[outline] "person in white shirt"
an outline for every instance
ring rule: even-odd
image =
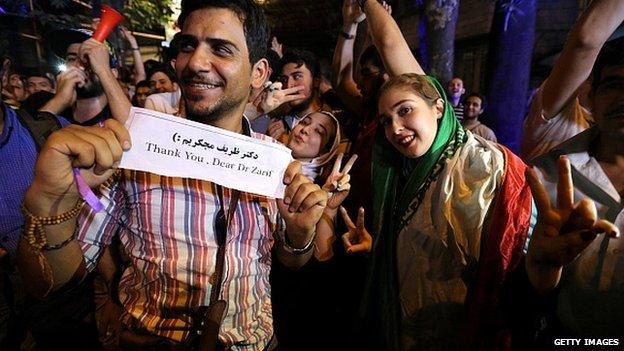
[[[590,112],[583,108],[579,102],[579,91],[583,90],[583,86],[590,74],[601,48],[622,22],[622,14],[618,13],[618,1],[608,1],[589,7],[598,11],[588,11],[580,18],[571,31],[561,54],[557,60],[550,74],[538,90],[533,99],[523,129],[523,135],[521,145],[521,156],[525,161],[530,163],[532,159],[550,150],[555,146],[585,130],[593,124],[593,119]]]
[[[147,97],[145,104],[145,108],[172,115],[178,115],[180,111],[180,101],[181,93],[175,76],[171,69],[165,66],[158,68],[152,72],[149,79],[152,89],[155,93]]]
[[[463,103],[464,109],[464,117],[461,124],[472,133],[490,141],[497,142],[497,139],[494,132],[488,127],[479,121],[479,117],[484,113],[485,97],[478,93],[471,93],[465,98]]]
[[[590,102],[596,124],[585,131],[555,147],[546,154],[534,159],[537,171],[529,175],[543,225],[536,228],[529,247],[526,265],[530,281],[537,292],[557,295],[556,315],[558,329],[552,331],[553,335],[604,337],[615,338],[624,336],[620,321],[624,310],[624,240],[616,235],[624,229],[624,37],[606,44],[594,66]],[[617,0],[595,0],[580,22],[603,21],[610,24],[612,30],[624,20],[624,2]]]

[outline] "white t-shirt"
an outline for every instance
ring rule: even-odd
[[[617,337],[622,335],[621,317],[624,313],[624,237],[611,239],[600,233],[597,238],[573,261],[564,267],[557,304],[557,317],[566,328],[579,335]],[[579,201],[585,197],[594,201],[599,219],[609,220],[619,228],[620,232],[624,232],[624,201],[605,173],[597,160],[588,154],[589,146],[597,136],[597,129],[594,127],[561,144],[548,153],[535,160],[536,167],[539,176],[549,194],[552,203],[556,203],[557,183],[557,160],[559,154],[567,154],[570,161],[574,186],[574,202]]]
[[[181,94],[180,90],[177,90],[173,92],[161,93],[153,94],[148,96],[145,103],[145,108],[168,114],[172,115],[176,115],[179,110],[179,105]]]
[[[471,126],[467,126],[465,125],[464,127],[474,134],[480,136],[485,139],[493,142],[497,142],[497,139],[494,132],[491,129],[480,122],[477,122],[475,125]]]
[[[591,113],[581,106],[577,97],[570,100],[557,115],[550,119],[546,119],[543,114],[542,97],[543,84],[538,90],[532,100],[529,111],[524,123],[522,140],[521,145],[521,156],[525,162],[530,163],[536,157],[549,151],[554,147],[582,132],[590,127],[593,120]]]

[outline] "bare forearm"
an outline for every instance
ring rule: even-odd
[[[105,70],[101,72],[97,72],[98,77],[99,77],[107,97],[109,106],[112,114],[115,119],[121,123],[124,124],[128,118],[131,106],[131,104],[118,82],[110,70]]]
[[[39,109],[39,111],[53,113],[51,114],[58,115],[67,108],[69,107],[67,103],[63,98],[58,95],[55,95],[52,99],[47,102],[44,106]],[[64,117],[68,117],[70,116],[66,116]]]
[[[135,83],[137,83],[146,79],[146,74],[140,51],[138,50],[134,50],[133,48],[132,53],[133,53],[134,65]]]
[[[33,249],[23,235],[18,250],[18,264],[20,271],[25,279],[28,287],[33,291],[40,292],[48,291],[50,285],[54,291],[65,285],[83,264],[83,258],[81,249],[76,241],[71,241],[60,249],[42,251],[43,258],[51,271],[51,275],[43,269],[42,263],[33,258]],[[24,205],[30,213],[40,217],[56,216],[67,212],[75,206],[78,199],[72,196],[60,196],[55,198],[44,196],[37,189],[36,183],[28,191],[24,200]],[[60,224],[44,226],[48,245],[52,246],[60,244],[72,236],[76,229],[76,219],[72,218]]]
[[[282,264],[292,269],[298,269],[307,263],[312,256],[313,252],[313,247],[304,252],[292,252],[292,249],[300,249],[305,248],[308,243],[313,240],[315,235],[314,230],[310,233],[294,233],[292,230],[290,235],[287,227],[284,235],[284,240],[280,240],[276,241],[276,251],[278,258]],[[286,239],[289,242],[290,250],[286,249]]]
[[[285,266],[291,269],[295,270],[300,268],[304,266],[309,260],[312,257],[313,251],[312,249],[305,253],[301,254],[294,254],[289,252],[284,249],[283,243],[277,242],[277,246],[276,250],[277,256],[281,263]]]
[[[366,14],[373,41],[384,63],[387,72],[392,76],[408,73],[425,74],[420,66],[412,54],[410,49],[397,24],[391,16],[379,2],[371,0],[366,2],[363,9]]]
[[[332,258],[334,254],[333,249],[333,244],[335,241],[335,219],[337,211],[328,210],[326,209],[316,227],[315,246],[314,255],[318,261],[326,261]]]
[[[355,39],[347,39],[341,35],[339,35],[333,58],[332,69],[332,86],[338,86],[343,78],[343,77],[348,76],[353,77],[354,47]],[[357,32],[358,24],[354,23],[343,25],[342,30],[345,34],[355,36]]]
[[[526,264],[526,268],[529,279],[532,285],[537,292],[541,294],[547,294],[556,288],[560,280],[562,272],[562,267],[536,263],[527,256]]]
[[[542,93],[544,118],[552,118],[558,114],[569,100],[574,97],[578,88],[587,78],[590,74],[597,57],[603,45],[611,35],[624,20],[624,2],[619,0],[595,0],[581,17],[570,33],[561,55],[555,64],[551,73],[544,84]]]

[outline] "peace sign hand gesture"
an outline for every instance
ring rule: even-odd
[[[344,154],[340,153],[337,157],[334,163],[332,171],[327,178],[325,183],[322,188],[324,190],[330,193],[326,209],[330,211],[336,211],[349,194],[350,188],[350,177],[349,173],[358,156],[353,154],[340,172],[340,169]]]
[[[277,82],[273,83],[267,82],[268,84],[266,87],[259,106],[266,115],[286,103],[297,100],[307,97],[301,92],[306,88],[303,86],[296,86],[291,88],[283,89],[282,82]]]
[[[348,233],[343,234],[342,238],[345,249],[348,254],[351,254],[359,252],[370,252],[372,248],[372,237],[366,229],[364,225],[364,208],[360,208],[358,212],[357,224],[354,224],[347,212],[345,208],[341,206],[340,209],[341,214],[348,228]]]
[[[597,212],[594,202],[588,199],[584,199],[574,205],[574,190],[569,160],[566,156],[561,156],[558,163],[557,205],[552,207],[549,196],[534,170],[530,169],[526,173],[538,210],[538,220],[532,236],[526,261],[526,266],[530,281],[537,291],[547,293],[557,286],[561,277],[562,267],[572,261],[591,244],[598,234],[604,232],[611,237],[617,237],[618,229],[610,222],[597,219]]]

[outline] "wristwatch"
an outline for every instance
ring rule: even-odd
[[[339,33],[339,35],[348,40],[350,40],[355,39],[355,35],[354,35],[347,33],[346,32],[341,30]]]

